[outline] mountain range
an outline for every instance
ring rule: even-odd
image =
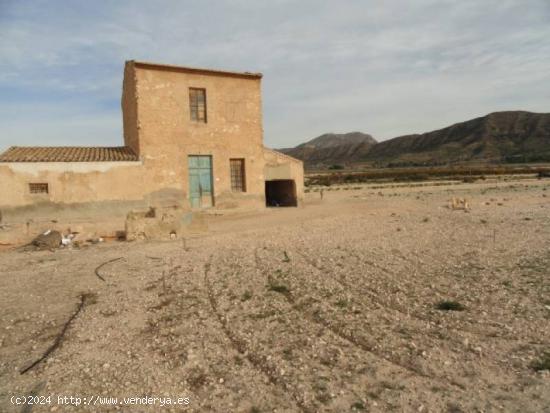
[[[378,143],[371,135],[358,132],[352,132],[343,134],[328,133],[317,137],[307,142],[292,148],[279,149],[281,152],[302,160],[308,165],[318,165],[352,161],[366,154],[367,149]]]
[[[278,149],[284,153],[302,160],[308,168],[366,163],[378,166],[415,166],[452,164],[473,162],[490,163],[531,162],[550,162],[550,113],[535,113],[523,111],[494,112],[485,116],[454,124],[445,128],[425,133],[401,136],[378,143],[371,135],[359,132],[341,134],[327,133],[293,148]]]

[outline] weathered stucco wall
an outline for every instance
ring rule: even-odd
[[[136,75],[134,65],[131,63],[126,63],[124,70],[124,75],[122,92],[121,105],[123,121],[123,130],[124,144],[132,149],[136,155],[140,156],[139,137],[139,131],[137,107],[136,88]]]
[[[21,163],[0,163],[0,181],[2,185],[2,194],[0,198],[0,207],[29,205],[37,202],[70,203],[95,202],[102,200],[137,200],[143,198],[142,189],[136,185],[128,185],[132,182],[140,182],[144,180],[142,162],[23,162]],[[48,183],[49,189],[48,194],[30,194],[28,183]]]
[[[158,186],[179,188],[187,197],[189,189],[188,155],[211,155],[213,163],[213,179],[214,205],[219,208],[244,207],[260,207],[264,205],[261,87],[259,79],[232,77],[210,74],[187,73],[170,70],[151,70],[137,65],[136,72],[140,149],[146,172]],[[190,87],[206,89],[207,123],[190,121],[189,92]],[[229,158],[245,158],[246,193],[236,193],[231,191]]]
[[[67,228],[82,233],[84,237],[96,235],[113,236],[123,228],[126,215],[132,209],[147,207],[149,200],[143,196],[142,188],[134,183],[144,181],[142,162],[25,162],[23,163],[0,163],[0,210],[4,226],[0,232],[0,243],[10,243],[27,242],[37,234],[47,229],[55,229],[66,232]],[[48,183],[48,194],[30,194],[29,183]]]
[[[291,179],[295,181],[298,205],[302,205],[304,197],[304,171],[302,161],[296,159],[279,152],[265,148],[264,153],[264,159],[265,163],[264,174],[265,180],[278,180]]]

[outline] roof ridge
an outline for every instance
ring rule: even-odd
[[[23,146],[11,146],[7,149],[16,148],[123,148],[131,150],[131,148],[127,146],[122,145],[116,146],[81,146],[63,145],[49,146],[39,145],[41,146],[35,145],[27,145]]]

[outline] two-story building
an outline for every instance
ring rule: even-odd
[[[139,207],[176,205],[191,210],[207,208],[222,209],[244,208],[257,209],[269,206],[298,206],[303,200],[303,162],[263,147],[261,74],[202,69],[134,61],[125,64],[122,97],[124,147],[12,147],[0,155],[0,209],[6,217],[27,214],[44,217],[65,215],[78,216],[79,211],[88,217],[99,211],[119,216],[131,209]]]

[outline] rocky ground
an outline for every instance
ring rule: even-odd
[[[550,180],[525,180],[430,186],[365,186],[325,191],[321,202],[319,192],[309,192],[305,209],[273,209],[257,215],[211,216],[210,233],[172,242],[109,242],[83,249],[33,252],[7,251],[0,252],[0,412],[124,411],[255,412],[496,412],[550,412],[550,373],[543,355],[550,350],[550,198]],[[189,397],[188,406],[106,405],[106,398],[141,397]],[[23,374],[19,374],[51,346],[80,305],[80,311],[68,326],[58,347],[45,360]],[[32,406],[12,405],[11,396],[53,396],[50,403]],[[80,397],[96,405],[58,405],[58,396]],[[470,211],[447,208],[451,197],[466,197]]]

